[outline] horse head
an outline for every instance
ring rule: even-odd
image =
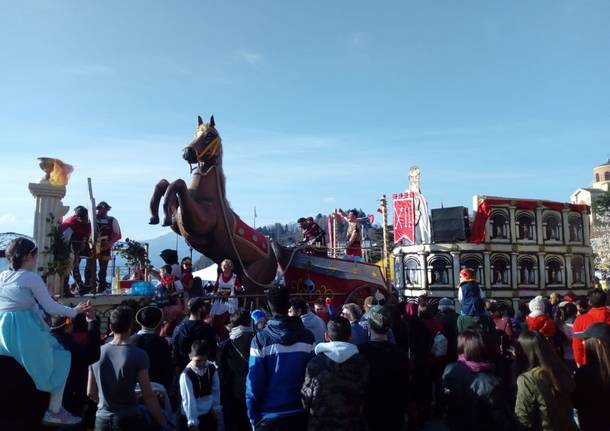
[[[204,123],[200,115],[198,117],[198,124],[193,141],[183,149],[183,158],[190,164],[210,165],[215,165],[221,153],[221,139],[215,127],[214,117],[211,116],[209,123]]]

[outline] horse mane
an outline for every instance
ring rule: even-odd
[[[220,181],[220,188],[225,201],[227,210],[232,210],[230,203],[227,197],[226,190],[226,177],[224,173],[223,164],[223,150],[222,139],[219,134],[220,143],[219,148],[219,153],[217,159],[216,168],[218,169]]]

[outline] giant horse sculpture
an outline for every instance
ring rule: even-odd
[[[259,293],[272,282],[276,275],[277,267],[276,257],[270,242],[264,235],[248,226],[232,211],[226,198],[225,183],[222,162],[222,142],[212,115],[208,124],[198,117],[198,124],[193,141],[183,149],[183,158],[191,165],[196,164],[195,168],[190,168],[193,173],[189,186],[181,178],[170,183],[165,178],[156,185],[150,203],[150,224],[159,224],[159,206],[163,199],[163,226],[169,226],[184,238],[192,247],[217,263],[227,258],[233,261],[245,287],[252,293]]]

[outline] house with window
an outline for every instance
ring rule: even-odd
[[[593,202],[599,197],[610,190],[610,159],[605,163],[593,168],[593,179],[591,187],[585,187],[577,189],[571,196],[570,200],[572,203],[581,204],[592,206]],[[591,225],[595,224],[595,218],[591,213],[590,220]]]
[[[405,296],[457,297],[460,270],[466,268],[472,269],[488,297],[518,302],[519,298],[530,298],[539,294],[546,295],[553,291],[563,294],[569,291],[582,296],[590,288],[593,275],[593,259],[590,241],[590,207],[586,205],[527,199],[481,196],[474,196],[474,213],[470,221],[470,234],[466,241],[447,243],[434,243],[397,246],[393,251],[395,262],[395,287]]]

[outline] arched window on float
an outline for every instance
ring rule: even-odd
[[[583,227],[582,218],[580,214],[574,212],[569,214],[568,218],[569,232],[569,242],[582,243],[583,241]]]
[[[405,282],[407,286],[411,287],[420,286],[421,282],[420,278],[421,268],[419,260],[415,257],[407,257],[405,261]]]
[[[600,182],[600,178],[599,173],[596,173],[595,176],[595,182]]]
[[[508,211],[501,209],[497,209],[492,212],[489,220],[490,232],[490,239],[493,241],[501,241],[505,240],[506,241],[510,240],[510,228]]]
[[[533,212],[529,211],[521,211],[516,214],[516,222],[518,241],[536,241],[536,229],[535,216]]]
[[[552,211],[546,211],[543,216],[543,224],[544,240],[547,242],[562,242],[562,229],[561,216],[559,213]]]
[[[546,283],[549,287],[555,285],[560,286],[564,284],[564,266],[562,258],[558,256],[547,256],[545,260]]]
[[[518,258],[518,285],[521,287],[537,287],[538,283],[538,264],[537,257],[532,255],[520,255]]]
[[[572,286],[583,286],[585,283],[586,275],[585,271],[584,258],[585,257],[578,255],[573,256],[571,261],[572,277]]]
[[[470,269],[474,271],[477,282],[482,285],[484,284],[484,272],[483,259],[482,255],[473,253],[462,254],[460,264],[462,269]]]
[[[610,172],[608,171],[607,170],[604,174],[604,180],[606,181],[610,181]]]
[[[453,269],[451,256],[444,254],[435,254],[428,257],[428,280],[431,287],[449,286],[453,284]]]
[[[510,284],[511,275],[510,277],[510,259],[508,255],[502,254],[495,254],[490,257],[491,269],[491,276],[492,286],[497,287],[508,287]]]

